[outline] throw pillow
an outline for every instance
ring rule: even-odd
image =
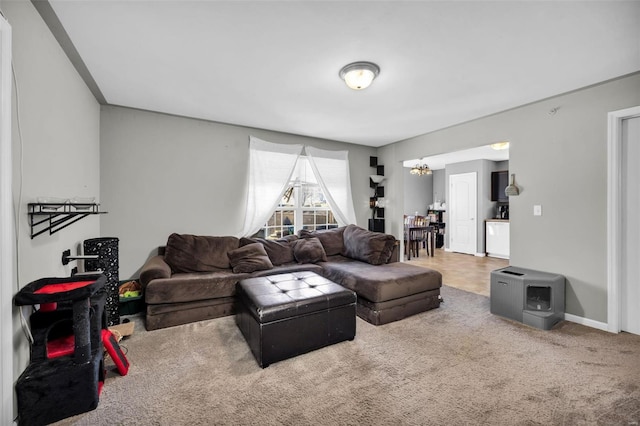
[[[331,229],[310,231],[308,230],[300,230],[299,233],[300,238],[310,238],[317,237],[321,242],[327,256],[342,254],[344,247],[343,236],[345,227]]]
[[[250,273],[255,271],[272,269],[273,265],[268,257],[263,245],[259,243],[252,243],[228,252],[228,257],[234,273]]]
[[[230,268],[230,264],[227,255],[228,251],[238,248],[239,244],[238,238],[229,236],[218,237],[208,236],[199,236],[173,233],[169,237],[165,248],[164,259],[174,272],[207,272]]]
[[[322,261],[327,261],[327,257],[321,242],[318,238],[306,238],[304,239],[299,239],[292,243],[294,256],[298,263],[316,263]]]
[[[393,252],[396,241],[394,236],[387,234],[374,232],[366,230],[355,225],[348,225],[344,231],[344,240],[345,250],[344,255],[348,257],[375,265],[380,265],[388,262]]]
[[[274,266],[278,266],[287,263],[291,263],[295,261],[291,244],[287,241],[283,240],[269,240],[258,238],[243,238],[240,239],[240,246],[243,246],[254,243],[259,243],[263,245],[268,256]]]

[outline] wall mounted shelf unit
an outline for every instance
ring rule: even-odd
[[[98,203],[64,203],[60,204],[48,203],[28,203],[28,210],[29,222],[31,230],[31,239],[46,232],[52,235],[89,215],[104,214],[108,213],[100,211]]]
[[[370,199],[370,207],[372,210],[372,217],[369,219],[368,228],[371,231],[384,233],[385,231],[384,208],[378,205],[378,199],[385,197],[384,186],[376,182],[370,176],[370,186],[373,190],[373,195]],[[374,156],[370,156],[370,167],[375,168],[376,172],[376,176],[384,176],[384,165],[378,165],[378,158]]]

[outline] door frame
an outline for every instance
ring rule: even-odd
[[[608,164],[607,177],[608,181],[607,192],[607,288],[608,299],[607,306],[608,318],[607,331],[614,333],[620,333],[621,296],[622,240],[622,177],[621,170],[622,160],[621,156],[622,148],[622,120],[631,118],[640,117],[640,106],[629,108],[608,113],[608,144],[607,148],[608,158]]]
[[[14,242],[14,230],[12,212],[12,165],[11,112],[12,104],[11,87],[12,29],[8,22],[0,15],[0,156],[0,371],[2,379],[0,385],[0,424],[13,424],[13,360],[14,352],[12,315],[13,311],[12,302],[13,295],[15,247]]]

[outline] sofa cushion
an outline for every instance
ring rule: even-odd
[[[187,302],[225,297],[231,297],[235,295],[235,285],[239,280],[250,277],[252,275],[243,273],[239,274],[234,273],[230,268],[213,272],[181,273],[176,273],[170,278],[155,279],[148,284],[145,291],[145,300],[147,304],[161,304]]]
[[[322,245],[318,238],[306,238],[297,240],[293,244],[293,251],[295,259],[299,263],[314,263],[327,260],[326,254]]]
[[[260,271],[256,271],[251,274],[251,277],[258,277],[286,273],[290,273],[306,271],[314,272],[322,276],[323,268],[318,264],[300,264],[295,262],[276,266],[275,265],[273,269]]]
[[[427,291],[439,289],[442,285],[442,274],[435,270],[406,263],[397,262],[380,265],[373,265],[339,256],[332,256],[329,261],[321,264],[324,270],[323,276],[343,286],[356,292],[359,298],[363,298],[375,303],[392,300]]]
[[[343,255],[348,257],[375,265],[380,265],[388,262],[392,254],[395,243],[395,237],[388,234],[374,232],[366,230],[355,225],[347,225],[344,231],[344,250]]]
[[[222,297],[220,298],[208,299],[189,302],[161,304],[154,305],[154,304],[147,305],[147,312],[145,324],[148,331],[199,321],[217,318],[234,314],[235,301],[235,297]]]
[[[294,262],[295,260],[293,253],[293,248],[290,242],[284,239],[276,240],[269,240],[258,238],[240,238],[240,246],[243,246],[254,243],[259,243],[263,245],[268,256],[271,262],[274,266],[282,265],[282,264]]]
[[[343,236],[345,227],[331,229],[311,231],[303,229],[299,231],[300,238],[310,238],[317,237],[321,242],[327,256],[337,255],[343,253],[344,249],[344,243]]]
[[[272,269],[273,265],[268,256],[263,245],[260,243],[256,242],[238,248],[227,253],[234,273],[250,273],[255,271]]]
[[[278,239],[277,241],[284,242],[291,242],[296,240],[299,238],[298,236],[294,234],[289,234],[291,235],[286,235]]]
[[[228,252],[239,247],[239,242],[238,238],[230,236],[217,237],[211,236],[199,236],[173,233],[169,236],[165,250],[164,259],[174,272],[208,272],[230,268],[229,259],[227,255]]]
[[[155,279],[164,278],[171,278],[171,269],[164,259],[164,256],[156,255],[147,260],[140,272],[140,282],[144,287],[150,282]]]

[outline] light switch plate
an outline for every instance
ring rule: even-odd
[[[540,205],[534,205],[533,208],[533,212],[534,216],[542,216],[542,206]]]

